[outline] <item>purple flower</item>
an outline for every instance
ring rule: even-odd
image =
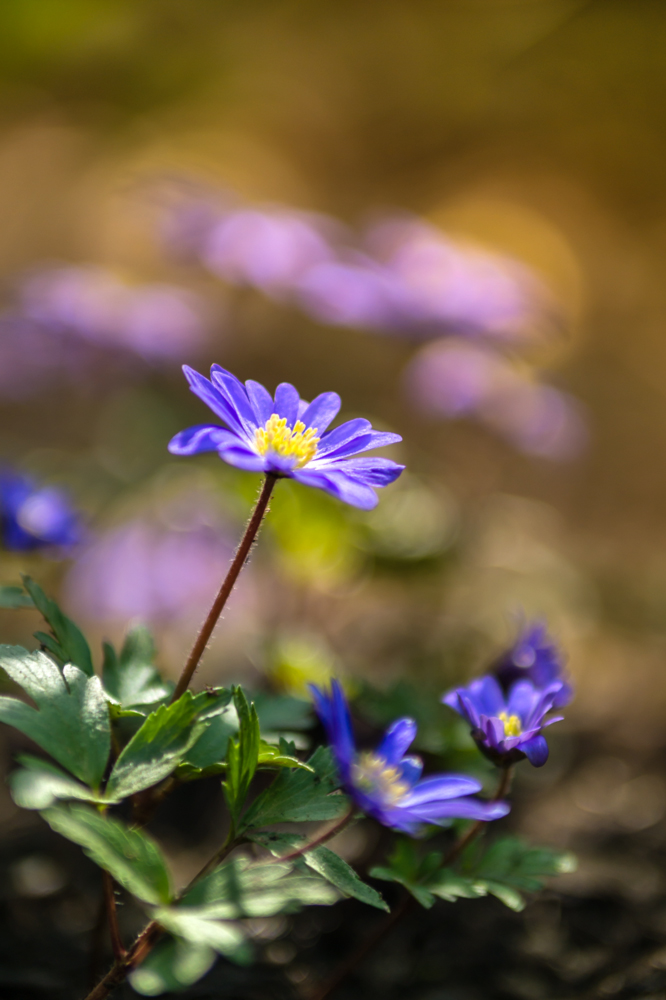
[[[586,430],[578,405],[568,395],[553,387],[539,383],[525,371],[489,347],[456,339],[437,341],[420,350],[411,362],[406,374],[406,391],[423,412],[448,418],[475,417],[492,430],[500,434],[525,453],[557,460],[571,458],[580,452],[586,441]]]
[[[504,817],[509,811],[509,805],[502,801],[485,802],[470,796],[482,789],[479,782],[465,775],[439,774],[421,779],[422,763],[418,757],[405,755],[416,734],[416,723],[410,718],[399,719],[390,726],[375,751],[358,752],[355,748],[348,705],[339,681],[332,680],[330,693],[311,685],[316,711],[324,727],[337,763],[343,787],[358,808],[384,825],[411,834],[417,833],[424,824],[441,824],[451,819],[461,818],[487,821]]]
[[[210,381],[186,365],[183,369],[191,390],[225,423],[224,427],[212,424],[197,425],[177,434],[169,444],[170,453],[178,455],[191,455],[215,450],[224,461],[241,469],[292,478],[306,485],[319,488],[349,504],[364,509],[373,509],[379,502],[374,488],[387,486],[397,478],[405,467],[388,459],[371,457],[353,457],[364,451],[401,441],[400,435],[374,431],[369,421],[358,417],[331,430],[327,429],[341,407],[340,397],[334,392],[321,393],[310,404],[301,399],[296,389],[287,382],[277,386],[274,400],[262,385],[249,379],[244,386],[235,376],[217,365],[212,365]]]
[[[541,622],[535,622],[525,626],[513,647],[500,657],[495,666],[494,671],[503,689],[508,690],[517,680],[529,680],[536,688],[551,690],[555,684],[559,684],[559,690],[554,696],[553,707],[558,708],[566,706],[573,699],[573,688],[564,675],[561,655],[557,647],[548,636],[545,624]]]
[[[554,706],[561,689],[561,681],[540,689],[531,680],[520,680],[513,684],[505,695],[495,676],[486,675],[472,681],[468,686],[455,689],[442,696],[442,700],[468,721],[472,728],[472,735],[480,750],[497,765],[507,766],[525,758],[536,767],[542,766],[548,758],[548,746],[541,731],[544,727],[561,720],[562,716],[543,719]]]
[[[73,509],[65,493],[58,488],[40,486],[30,477],[12,470],[6,469],[0,471],[0,523],[3,544],[7,549],[15,551],[55,548],[68,549],[80,541],[82,533],[79,515]]]

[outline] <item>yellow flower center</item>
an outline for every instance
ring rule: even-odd
[[[509,715],[505,712],[500,712],[498,717],[502,722],[504,726],[504,733],[505,737],[512,737],[520,735],[522,731],[522,728],[520,719],[516,714]]]
[[[256,446],[260,454],[264,455],[270,451],[284,457],[296,459],[292,468],[302,468],[314,458],[319,440],[317,436],[317,428],[305,428],[305,424],[301,421],[296,421],[293,428],[288,426],[286,418],[272,414],[263,428],[258,428],[255,432]]]
[[[364,752],[359,755],[356,762],[352,765],[351,772],[353,784],[362,791],[378,796],[384,805],[392,805],[398,802],[410,789],[410,785],[402,779],[400,768],[388,764],[383,758],[372,752]]]

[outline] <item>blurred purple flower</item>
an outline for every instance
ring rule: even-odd
[[[546,714],[552,709],[561,690],[561,683],[557,682],[544,688],[537,687],[529,680],[519,680],[504,694],[497,679],[489,674],[472,681],[467,687],[459,687],[442,696],[442,701],[465,718],[471,727],[471,733],[480,750],[497,765],[506,766],[527,758],[533,766],[539,767],[546,763],[549,751],[547,743],[541,731],[544,727],[561,720],[561,715],[545,719]]]
[[[23,551],[39,549],[69,550],[81,540],[83,531],[80,515],[74,510],[66,493],[58,488],[37,484],[31,476],[3,467],[0,471],[0,527],[5,548],[14,551]]]
[[[448,418],[475,417],[526,453],[554,459],[565,459],[579,454],[586,442],[586,430],[579,406],[573,398],[558,389],[537,382],[491,348],[451,339],[436,342],[421,349],[412,360],[405,374],[407,392],[417,406],[425,413]]]
[[[441,824],[455,818],[489,821],[503,817],[509,812],[509,805],[503,801],[487,802],[471,797],[483,787],[476,779],[461,774],[436,774],[421,780],[422,761],[416,756],[405,756],[416,735],[416,723],[410,718],[399,719],[390,726],[375,751],[358,752],[354,744],[348,705],[342,688],[337,680],[332,680],[330,692],[311,686],[315,709],[324,727],[336,761],[343,787],[358,808],[388,827],[411,834],[417,834],[425,824]]]
[[[400,435],[374,431],[367,420],[360,418],[346,422],[332,430],[327,429],[339,412],[341,401],[336,392],[322,393],[309,403],[301,399],[294,386],[283,382],[277,387],[274,399],[262,385],[252,380],[243,384],[234,375],[217,365],[212,365],[210,381],[186,365],[183,370],[192,392],[204,402],[225,425],[200,424],[180,432],[168,443],[171,454],[188,456],[216,450],[222,460],[240,469],[294,479],[303,484],[321,489],[348,504],[364,509],[373,509],[378,501],[375,489],[387,486],[398,478],[405,467],[388,459],[373,457],[356,458],[362,452],[402,441]]]
[[[189,291],[167,284],[151,284],[133,287],[121,281],[108,270],[92,266],[73,266],[47,269],[36,272],[23,283],[21,294],[23,316],[44,327],[57,332],[73,334],[85,341],[104,347],[125,349],[138,354],[150,361],[179,359],[184,352],[199,349],[205,340],[204,311],[199,298]]]
[[[500,657],[493,670],[505,692],[518,680],[529,680],[536,688],[550,689],[557,684],[561,685],[553,698],[553,708],[565,707],[573,699],[573,688],[565,676],[561,653],[549,636],[544,622],[534,622],[525,626],[513,646]]]
[[[125,621],[135,617],[146,621],[167,623],[198,615],[215,593],[233,550],[233,544],[220,529],[193,521],[190,528],[177,530],[148,517],[140,517],[107,531],[91,541],[79,554],[66,579],[67,601],[85,618],[98,621]]]

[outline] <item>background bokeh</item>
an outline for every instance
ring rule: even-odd
[[[522,617],[543,617],[567,655],[579,695],[552,735],[552,758],[543,772],[520,773],[514,823],[524,834],[579,851],[581,869],[563,880],[571,909],[599,898],[653,942],[661,942],[666,907],[659,851],[666,829],[666,341],[665,8],[658,0],[421,0],[218,3],[213,0],[3,0],[0,23],[0,461],[62,491],[82,514],[80,539],[68,550],[3,551],[0,583],[15,583],[20,572],[32,573],[96,639],[118,638],[135,618],[155,627],[162,666],[174,676],[216,588],[257,489],[256,477],[222,467],[214,456],[175,460],[165,450],[172,433],[208,417],[181,377],[181,362],[204,371],[213,361],[270,387],[293,381],[306,399],[333,388],[343,396],[343,417],[364,416],[405,438],[390,454],[409,468],[369,515],[288,483],[280,483],[260,545],[206,656],[200,680],[303,693],[304,681],[338,671],[348,678],[366,725],[378,724],[408,697],[400,682],[422,690],[423,750],[439,758],[467,752],[434,699],[438,692],[486,665],[514,637]],[[543,973],[512,966],[510,996],[588,995],[594,978],[619,997],[640,948],[628,930],[624,971],[606,968],[609,929],[592,942],[558,936],[549,910],[531,952],[557,971],[559,988],[543,986]],[[403,233],[416,226],[429,251],[395,262],[389,221]],[[30,641],[32,612],[2,612],[3,642]],[[9,845],[31,826],[2,792],[2,820]],[[445,258],[456,281],[441,290],[438,269]],[[17,746],[3,733],[7,768]],[[413,298],[394,304],[400,280]]]

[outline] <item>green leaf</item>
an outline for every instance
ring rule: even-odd
[[[251,864],[246,857],[227,861],[193,886],[182,899],[178,909],[193,908],[198,912],[205,912],[210,919],[236,919],[244,917],[271,916],[281,912],[294,912],[307,904],[329,905],[339,900],[339,894],[328,882],[315,873],[299,870],[291,863]]]
[[[158,996],[165,992],[178,992],[195,983],[207,973],[217,959],[217,953],[213,948],[177,938],[169,938],[159,942],[140,966],[130,974],[129,981],[134,990],[143,996]]]
[[[240,687],[235,687],[233,694],[234,704],[239,718],[239,734],[237,740],[231,737],[228,742],[226,779],[223,783],[224,794],[229,808],[233,828],[238,830],[240,817],[251,782],[257,769],[260,738],[259,723],[254,705],[249,705],[244,693]]]
[[[369,905],[388,912],[389,908],[380,893],[362,881],[356,872],[336,853],[322,845],[304,853],[301,857],[304,863],[332,884],[346,896],[355,898]],[[267,848],[278,857],[300,846],[305,842],[305,838],[299,835],[268,832],[258,832],[250,835],[251,840]]]
[[[154,664],[155,652],[153,640],[149,631],[144,626],[136,626],[128,632],[119,656],[110,643],[103,643],[104,657],[102,675],[105,690],[111,698],[125,709],[140,709],[154,705],[170,696],[173,685],[164,682]]]
[[[315,720],[313,715],[311,702],[288,695],[273,695],[261,693],[253,697],[262,731],[299,731],[312,728]]]
[[[60,805],[45,810],[41,814],[50,826],[58,833],[81,846],[86,854],[132,894],[147,903],[157,905],[170,903],[172,895],[170,875],[164,858],[157,844],[143,832],[128,827],[119,820],[105,816],[85,806],[77,805]]]
[[[0,608],[13,610],[27,607],[34,608],[34,602],[30,596],[24,591],[23,587],[11,585],[0,586]]]
[[[226,754],[229,740],[238,730],[238,720],[234,707],[230,706],[224,713],[212,719],[194,744],[188,749],[178,770],[178,777],[182,780],[193,780],[226,772]]]
[[[46,809],[60,799],[74,799],[103,804],[104,798],[94,794],[90,788],[78,782],[53,765],[29,755],[19,755],[19,762],[25,766],[14,771],[8,778],[13,799],[19,807],[34,810]]]
[[[341,816],[349,806],[349,799],[341,794],[330,794],[338,790],[340,782],[330,748],[319,747],[307,762],[314,772],[299,770],[283,770],[268,788],[258,796],[248,810],[243,821],[243,829],[263,827],[284,822],[298,822],[335,819]]]
[[[418,884],[403,876],[392,868],[383,866],[375,866],[369,870],[370,877],[381,880],[397,882],[407,889],[420,905],[427,909],[431,908],[435,901],[435,897],[425,887]]]
[[[299,760],[295,755],[295,748],[291,745],[281,738],[279,746],[275,746],[266,742],[262,739],[260,743],[258,755],[258,762],[259,766],[275,768],[300,768],[315,774],[314,769],[310,765]]]
[[[174,704],[161,706],[149,715],[119,755],[107,783],[106,794],[109,799],[119,800],[154,785],[172,773],[181,762],[188,749],[196,743],[206,727],[207,712],[223,709],[218,705],[219,700],[215,692],[205,692],[195,695],[187,690]]]
[[[239,963],[246,963],[251,959],[251,953],[242,930],[238,925],[227,921],[221,921],[211,917],[206,909],[168,907],[154,910],[152,915],[164,929],[174,935],[197,945],[207,946]]]
[[[73,664],[89,677],[94,676],[94,671],[90,649],[84,635],[75,623],[65,616],[55,601],[47,597],[42,589],[30,577],[26,576],[22,579],[25,587],[33,601],[51,629],[51,635],[40,632],[35,633],[35,637],[49,650],[61,666],[69,663]]]
[[[478,898],[486,895],[488,890],[485,883],[457,873],[450,869],[440,869],[428,883],[428,890],[437,897],[452,902],[459,898]]]
[[[7,673],[36,703],[38,710],[14,698],[0,696],[0,720],[18,729],[33,740],[63,766],[82,781],[97,789],[106,767],[110,750],[110,729],[108,708],[99,679],[95,676],[87,677],[77,666],[67,665],[61,671],[51,659],[41,651],[29,652],[20,647],[0,646],[0,665]]]

